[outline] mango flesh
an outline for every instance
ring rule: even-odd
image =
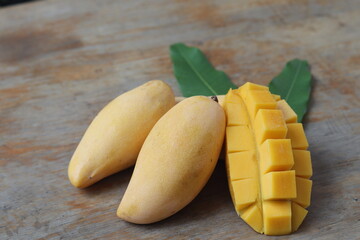
[[[172,90],[165,82],[158,80],[153,80],[121,95],[113,100],[102,109],[94,119],[86,131],[73,155],[68,168],[68,176],[73,186],[80,188],[87,187],[106,177],[133,165],[148,134],[157,121],[171,108],[175,105],[174,95]]]
[[[297,116],[288,104],[277,95],[272,95],[267,87],[250,83],[247,83],[238,89],[229,91],[225,98],[224,107],[227,118],[226,137],[226,145],[227,151],[226,162],[230,192],[237,214],[257,232],[269,235],[285,235],[297,230],[307,214],[306,209],[310,204],[312,181],[308,179],[312,176],[312,172],[310,152],[306,151],[308,143],[301,123],[296,123]]]
[[[157,122],[145,141],[138,157],[132,177],[117,211],[117,216],[129,222],[140,224],[148,224],[162,220],[176,213],[192,201],[204,186],[215,168],[223,142],[225,127],[225,113],[220,105],[207,97],[195,96],[186,99],[180,102],[168,112]]]

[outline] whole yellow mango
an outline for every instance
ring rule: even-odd
[[[195,198],[207,182],[216,165],[223,142],[226,121],[224,112],[220,105],[207,97],[195,96],[183,100],[164,115],[155,125],[146,139],[138,157],[132,177],[117,211],[118,217],[130,222],[140,224],[146,224],[156,222],[168,217],[179,211]]]
[[[154,80],[146,83],[117,97],[101,110],[92,122],[86,131],[71,159],[68,170],[68,174],[70,181],[75,187],[82,188],[86,187],[108,176],[133,165],[134,164],[145,139],[154,125],[169,109],[175,105],[174,95],[172,90],[165,82],[158,80]]]
[[[224,108],[225,99],[225,95],[217,95],[218,103]],[[178,103],[186,99],[185,97],[175,97],[175,102]]]

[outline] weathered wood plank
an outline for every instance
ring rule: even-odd
[[[216,239],[268,239],[252,231],[235,213],[228,192],[223,162],[219,163],[214,174],[206,187],[190,205],[172,217],[156,224],[142,226],[125,223],[115,216],[116,209],[131,176],[132,168],[114,175],[85,190],[72,188],[67,178],[67,164],[80,138],[93,117],[107,102],[121,93],[152,79],[163,79],[172,85],[176,94],[180,93],[173,75],[167,47],[174,42],[185,42],[202,48],[216,67],[226,72],[239,85],[247,81],[265,84],[280,71],[286,61],[296,57],[306,59],[310,62],[315,79],[311,111],[305,119],[313,159],[314,179],[312,202],[309,215],[297,234],[273,239],[357,239],[360,226],[360,103],[360,71],[358,67],[360,63],[360,2],[356,0],[283,1],[171,1],[159,0],[145,1],[83,0],[41,1],[0,10],[0,239]]]

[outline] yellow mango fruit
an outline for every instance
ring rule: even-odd
[[[68,168],[68,176],[73,186],[80,188],[84,188],[106,177],[131,166],[134,164],[144,141],[150,131],[157,121],[171,108],[175,105],[174,95],[172,89],[165,82],[158,80],[154,80],[146,83],[117,97],[104,107],[96,116],[86,131],[73,155]]]
[[[224,106],[225,95],[217,95],[218,102],[223,108]],[[175,102],[178,103],[186,99],[185,97],[175,97]]]
[[[297,116],[288,104],[277,95],[272,95],[267,87],[250,83],[246,83],[238,89],[229,91],[224,100],[224,109],[227,117],[226,136],[226,165],[228,177],[229,188],[236,211],[240,217],[256,231],[268,235],[282,235],[291,233],[298,229],[308,212],[305,208],[310,205],[312,181],[308,179],[312,176],[312,170],[310,154],[307,150],[308,144],[302,124],[297,122]]]
[[[201,96],[194,96],[181,101],[162,117],[155,125],[144,142],[136,163],[132,177],[117,211],[117,216],[129,222],[140,224],[148,224],[162,220],[176,213],[192,201],[204,186],[212,173],[218,160],[223,141],[225,129],[225,115],[221,106],[209,98]]]

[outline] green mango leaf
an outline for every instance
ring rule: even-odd
[[[223,95],[227,93],[230,88],[236,89],[238,87],[231,82],[230,78],[222,71],[216,70],[199,49],[194,47],[189,47],[182,43],[177,43],[170,46],[170,52],[174,74],[180,86],[181,91],[184,97],[188,97],[198,95],[210,96],[213,95]]]
[[[298,117],[298,122],[302,122],[303,117],[307,111],[307,108],[310,97],[311,89],[311,81],[312,79],[309,65],[307,61],[295,59],[288,62],[280,74],[273,79],[269,84],[269,88],[271,93],[280,95],[283,100],[284,98],[296,113]]]

